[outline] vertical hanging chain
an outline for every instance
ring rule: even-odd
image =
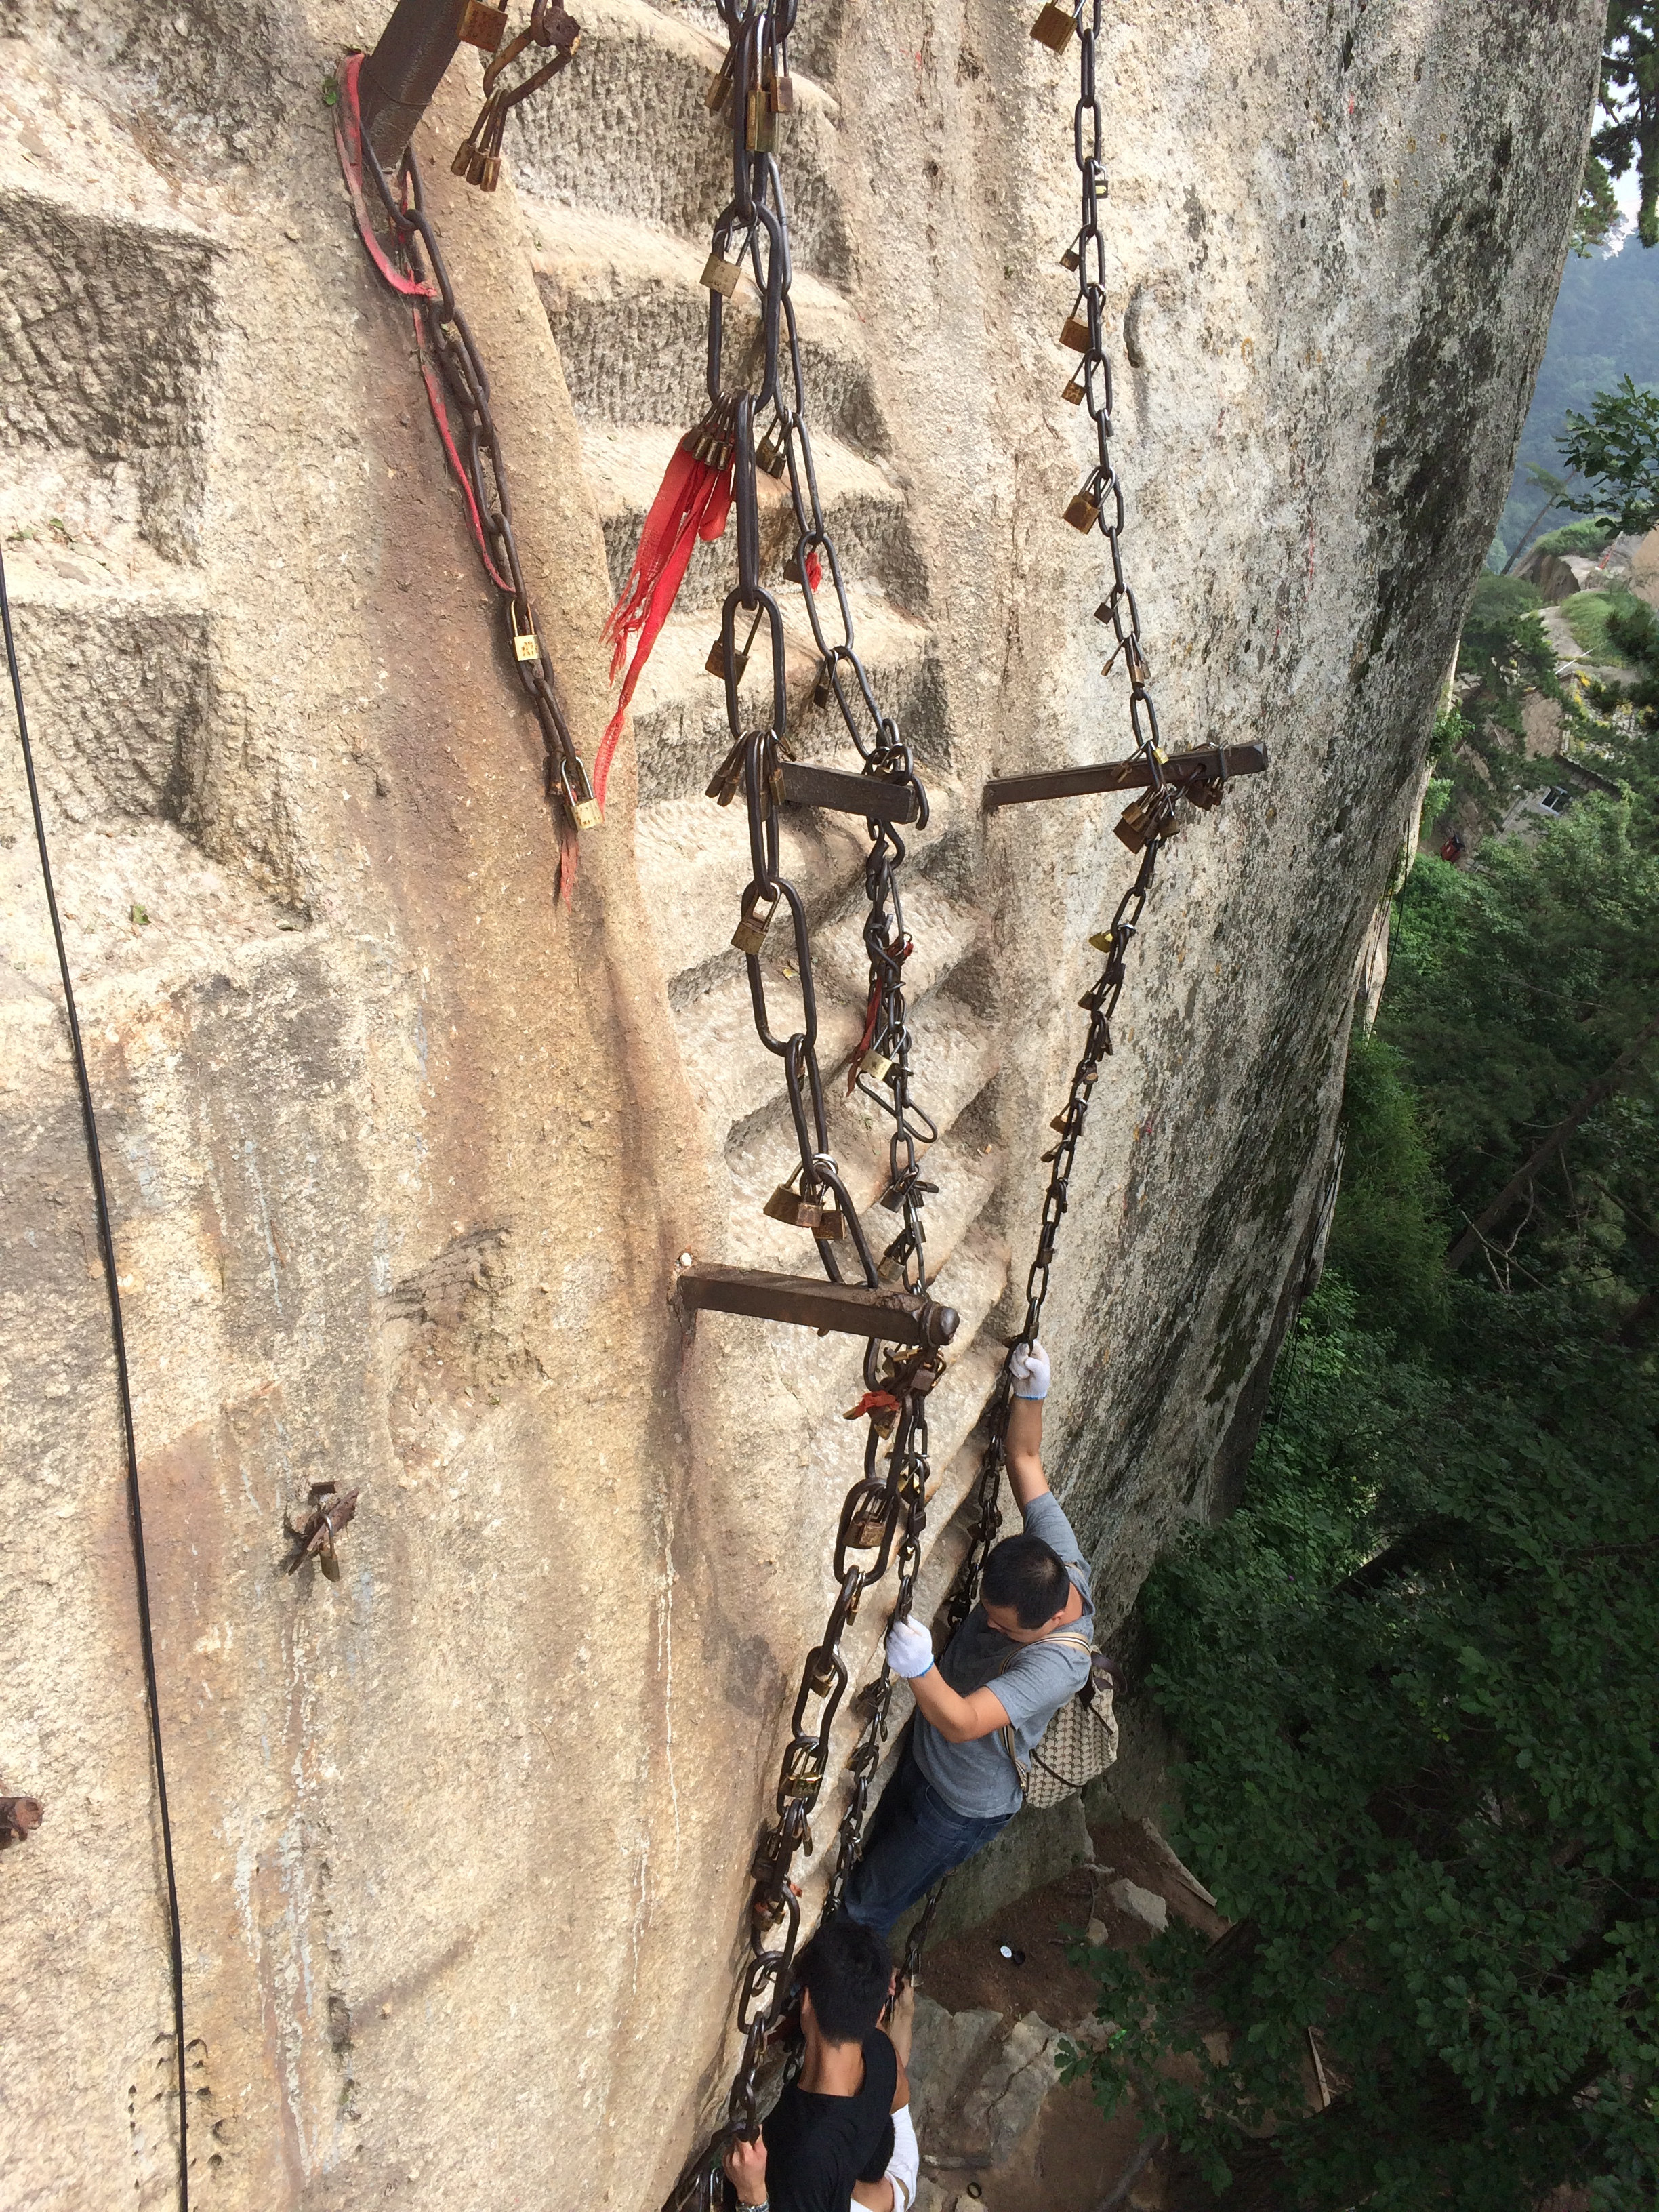
[[[1136,600],[1127,574],[1121,542],[1127,519],[1123,489],[1112,458],[1113,380],[1103,336],[1106,302],[1104,246],[1099,208],[1109,190],[1096,63],[1103,0],[1081,0],[1074,10],[1046,5],[1031,35],[1056,50],[1075,32],[1079,42],[1079,88],[1073,117],[1073,153],[1080,180],[1080,228],[1061,263],[1079,278],[1076,300],[1061,334],[1061,343],[1084,356],[1062,396],[1086,408],[1097,430],[1097,461],[1066,511],[1066,520],[1085,533],[1099,530],[1110,559],[1106,595],[1095,614],[1115,640],[1102,675],[1121,659],[1128,680],[1130,730],[1149,775],[1149,789],[1126,811],[1116,834],[1142,856],[1136,876],[1117,905],[1110,928],[1091,940],[1105,956],[1101,974],[1078,1003],[1089,1017],[1085,1045],[1073,1069],[1066,1107],[1052,1123],[1060,1141],[1042,1157],[1049,1170],[1018,1343],[1037,1340],[1072,1176],[1093,1089],[1113,1048],[1112,1024],[1126,979],[1126,963],[1152,890],[1159,852],[1176,833],[1182,793],[1165,775]],[[969,1514],[970,1546],[945,1603],[945,1634],[954,1635],[975,1603],[984,1565],[1002,1528],[1001,1492],[1013,1382],[1006,1358],[983,1418],[987,1436]],[[908,1936],[902,1972],[913,1978],[945,1883],[940,1881]],[[1221,793],[1212,787],[1196,803],[1211,807]],[[1227,757],[1220,748],[1218,776],[1224,787]]]
[[[830,1148],[811,943],[804,899],[780,866],[780,811],[789,740],[782,609],[761,577],[757,471],[787,477],[797,537],[784,576],[799,584],[820,664],[813,702],[835,705],[870,777],[912,792],[911,819],[926,827],[927,799],[896,722],[881,710],[855,645],[853,611],[817,484],[791,280],[790,228],[775,151],[779,118],[793,111],[787,52],[798,0],[720,0],[730,46],[709,103],[728,110],[732,144],[732,196],[715,222],[710,261],[704,457],[732,463],[738,578],[723,605],[720,641],[709,665],[723,676],[731,744],[708,790],[722,805],[744,794],[750,871],[732,944],[744,953],[757,1037],[781,1062],[799,1163],[767,1210],[811,1230],[828,1277],[843,1280],[835,1246],[849,1241],[864,1283],[927,1291],[922,1153],[938,1127],[912,1096],[911,1042],[902,974],[909,951],[898,879],[907,845],[890,822],[870,816],[865,874],[869,1000],[847,1081],[890,1121],[884,1206],[898,1216],[898,1231],[878,1259]],[[841,1644],[866,1589],[898,1565],[896,1619],[908,1612],[919,1568],[929,1474],[926,1398],[945,1366],[937,1351],[900,1351],[871,1340],[864,1358],[864,1395],[846,1418],[867,1419],[862,1473],[843,1500],[832,1565],[838,1593],[822,1637],[804,1664],[773,1807],[751,1863],[748,1960],[739,1984],[735,2021],[744,2041],[721,2132],[690,2165],[673,2202],[709,2212],[721,2187],[720,2155],[729,2141],[758,2132],[761,2068],[766,2039],[787,2009],[801,1911],[790,1872],[797,1854],[813,1850],[809,1820],[830,1772],[831,1729],[849,1682]],[[829,1904],[833,1911],[855,1855],[893,1683],[884,1658],[857,1752]],[[763,303],[757,389],[728,389],[723,347],[726,301],[745,267]],[[780,908],[787,910],[801,1011],[799,1028],[775,1034],[762,958],[769,924]],[[763,631],[768,723],[747,726],[738,685]],[[827,572],[836,613],[827,622],[818,603]]]
[[[362,239],[381,282],[411,305],[420,369],[436,428],[466,505],[470,528],[487,574],[500,598],[503,629],[513,647],[515,672],[543,732],[548,799],[560,811],[562,890],[568,900],[574,878],[577,831],[599,825],[599,811],[558,699],[554,671],[526,583],[515,538],[507,477],[490,405],[489,379],[453,287],[423,199],[416,158],[411,146],[402,156],[395,181],[387,175],[362,125],[359,102],[360,53],[347,56],[338,73],[336,112],[337,149]],[[390,240],[384,245],[364,191],[365,181],[372,189]]]

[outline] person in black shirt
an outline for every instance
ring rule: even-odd
[[[798,2080],[783,2091],[756,2143],[738,2140],[727,2152],[725,2163],[741,2203],[753,2212],[848,2212],[852,2189],[885,2141],[890,2114],[908,2102],[908,2084],[893,2044],[877,2024],[891,1994],[891,1964],[885,1943],[872,1933],[843,1917],[829,1922],[799,1954],[795,1966],[803,1990],[800,2017],[806,2052]]]

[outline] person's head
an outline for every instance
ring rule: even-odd
[[[992,1550],[986,1562],[981,1585],[981,1603],[988,1623],[1017,1644],[1035,1642],[1055,1626],[1069,1601],[1072,1585],[1065,1565],[1052,1547],[1037,1536],[1024,1534],[1005,1539]]]
[[[884,2128],[879,2137],[878,2148],[856,2177],[858,2182],[873,2185],[884,2179],[893,2156],[896,2139],[894,2123],[890,2112],[886,2118]]]
[[[828,2042],[860,2044],[875,2027],[890,1995],[892,1968],[887,1947],[879,1936],[840,1913],[817,1932],[799,1954],[795,1968],[805,1991],[802,2008],[803,2026],[812,2022]]]

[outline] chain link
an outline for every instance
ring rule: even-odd
[[[721,0],[730,47],[719,81],[732,135],[732,192],[714,225],[711,262],[745,264],[762,302],[762,339],[748,388],[735,393],[725,383],[725,295],[710,285],[707,385],[711,415],[733,438],[738,580],[723,605],[720,653],[732,744],[708,790],[722,804],[744,794],[751,866],[735,943],[744,951],[757,1037],[781,1060],[799,1161],[783,1192],[834,1217],[845,1238],[817,1234],[818,1217],[805,1214],[830,1279],[843,1280],[835,1244],[850,1241],[865,1284],[927,1289],[922,1158],[938,1127],[915,1097],[902,969],[910,951],[899,884],[907,844],[892,823],[868,817],[863,937],[870,976],[866,1019],[847,1081],[890,1123],[883,1207],[898,1216],[897,1231],[878,1257],[830,1150],[811,944],[804,900],[780,869],[779,815],[789,741],[782,609],[760,577],[757,471],[787,477],[796,535],[785,579],[799,584],[819,663],[814,703],[835,706],[869,776],[914,794],[911,819],[926,827],[927,797],[896,721],[882,711],[857,649],[852,607],[817,483],[792,287],[789,221],[775,151],[778,118],[793,106],[787,58],[796,0]],[[899,1352],[872,1340],[864,1358],[865,1395],[848,1417],[867,1419],[863,1471],[843,1500],[834,1559],[837,1595],[821,1640],[805,1658],[769,1822],[753,1856],[748,1961],[739,1984],[736,2020],[744,2041],[720,2134],[693,2162],[675,2202],[708,2212],[720,2191],[720,2154],[729,2141],[757,2134],[765,2039],[787,2011],[801,1910],[790,1872],[797,1855],[814,1849],[809,1820],[830,1771],[831,1730],[849,1683],[842,1644],[866,1590],[897,1564],[896,1620],[908,1613],[919,1571],[929,1473],[926,1397],[944,1369],[937,1352]],[[894,1687],[885,1661],[867,1692],[826,1909],[835,1911],[855,1859]],[[798,1028],[775,1033],[761,955],[767,927],[779,909],[787,912],[801,1012]],[[763,729],[746,726],[738,687],[757,639],[763,637],[770,720]],[[827,577],[836,611],[828,621],[819,603]]]
[[[1113,382],[1103,334],[1106,301],[1104,245],[1098,212],[1109,187],[1102,152],[1103,129],[1095,69],[1103,0],[1080,0],[1073,18],[1080,48],[1079,96],[1073,112],[1073,152],[1080,181],[1080,228],[1063,261],[1078,276],[1079,290],[1062,340],[1082,352],[1082,362],[1063,395],[1086,408],[1097,428],[1097,462],[1067,511],[1067,519],[1105,537],[1109,563],[1106,595],[1096,614],[1115,638],[1102,675],[1121,659],[1128,682],[1130,730],[1150,775],[1151,788],[1126,811],[1118,835],[1142,853],[1137,875],[1118,903],[1110,928],[1094,940],[1104,949],[1103,969],[1079,1003],[1090,1017],[1084,1047],[1073,1069],[1066,1104],[1053,1123],[1060,1142],[1042,1157],[1049,1170],[1018,1343],[1037,1340],[1073,1168],[1095,1084],[1113,1049],[1112,1023],[1126,979],[1126,963],[1152,890],[1159,852],[1176,832],[1181,793],[1165,778],[1135,595],[1127,580],[1121,541],[1126,521],[1125,498],[1111,454]],[[975,1603],[984,1565],[1002,1528],[1001,1493],[1012,1377],[1006,1358],[984,1416],[987,1437],[969,1512],[970,1544],[945,1604],[945,1636],[954,1635]],[[902,1975],[913,1978],[945,1886],[939,1883],[908,1938]],[[1218,748],[1218,783],[1200,790],[1194,803],[1206,810],[1217,803],[1226,778],[1225,750]]]
[[[576,830],[599,826],[599,811],[558,699],[555,674],[525,580],[514,529],[511,498],[489,401],[489,382],[424,206],[417,162],[412,148],[403,155],[394,184],[380,163],[362,125],[357,100],[361,54],[349,55],[340,70],[335,126],[339,157],[363,242],[382,281],[411,305],[419,363],[435,424],[467,506],[471,528],[487,574],[500,597],[504,631],[513,647],[515,672],[543,730],[547,794],[561,812],[561,885],[567,900],[574,884]],[[363,191],[365,179],[373,191],[389,238],[383,242]]]

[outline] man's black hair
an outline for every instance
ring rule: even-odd
[[[811,1998],[820,2032],[831,2042],[862,2044],[876,2026],[889,1997],[892,1963],[884,1940],[842,1913],[820,1929],[798,1955],[795,1971]]]
[[[1023,1534],[1006,1538],[991,1551],[983,1571],[981,1592],[982,1602],[1013,1610],[1022,1630],[1039,1629],[1066,1604],[1071,1583],[1065,1565],[1049,1544],[1036,1535]]]
[[[894,2122],[890,2112],[886,2119],[878,2150],[856,2177],[859,2182],[872,2185],[880,2182],[885,2178],[888,2166],[892,2159],[896,2140]]]

